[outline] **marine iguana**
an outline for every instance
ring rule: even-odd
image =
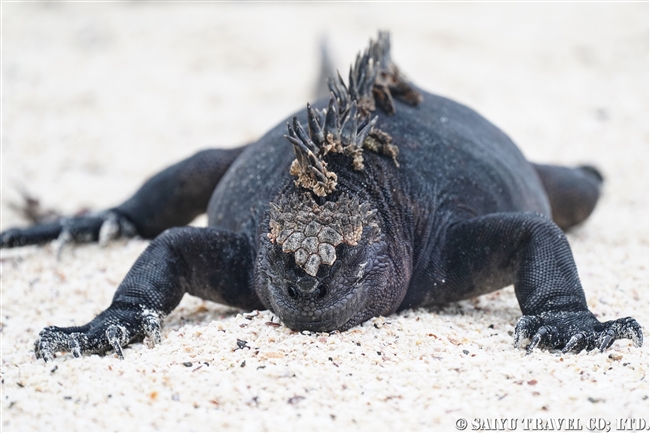
[[[528,338],[527,354],[536,348],[558,348],[565,352],[608,348],[616,338],[631,338],[636,346],[643,345],[642,327],[631,317],[600,323],[589,310],[564,231],[584,221],[595,208],[603,178],[593,166],[570,168],[529,163],[509,137],[470,108],[412,85],[391,60],[389,33],[381,32],[351,67],[347,84],[340,76],[329,80],[330,97],[314,102],[252,144],[233,149],[207,149],[156,174],[122,205],[94,214],[63,219],[0,233],[0,244],[3,248],[50,242],[105,242],[118,237],[139,236],[153,240],[121,282],[110,306],[86,325],[66,328],[51,326],[42,330],[35,344],[35,356],[49,362],[61,350],[77,356],[114,350],[121,359],[125,345],[146,338],[160,344],[162,319],[176,307],[185,293],[243,309],[270,309],[291,329],[323,332],[349,329],[371,318],[414,307],[448,303],[477,296],[513,284],[523,315],[515,326],[515,347]],[[208,213],[208,227],[183,227],[204,211]]]

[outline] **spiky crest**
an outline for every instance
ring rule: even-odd
[[[341,112],[345,111],[353,100],[357,101],[361,112],[365,114],[376,110],[376,104],[389,115],[395,114],[394,98],[410,105],[418,105],[423,97],[413,88],[408,80],[392,61],[391,54],[390,34],[385,31],[379,31],[377,41],[371,40],[367,49],[357,55],[355,62],[351,67],[349,73],[348,85],[346,86],[339,72],[336,78],[329,78],[328,84],[331,91],[336,96]]]
[[[324,158],[328,153],[342,153],[352,158],[352,165],[355,170],[363,170],[363,148],[391,156],[397,165],[398,148],[391,143],[391,137],[383,131],[373,129],[378,117],[370,119],[370,115],[378,105],[390,115],[395,113],[394,97],[400,99],[409,104],[416,105],[421,101],[421,95],[413,88],[392,62],[390,55],[390,40],[388,32],[379,32],[377,41],[371,40],[369,46],[364,52],[357,55],[354,65],[351,66],[347,86],[339,72],[336,78],[329,78],[330,97],[328,107],[321,111],[307,104],[308,124],[308,135],[295,116],[287,125],[288,133],[285,137],[292,143],[296,157],[291,166],[290,173],[297,177],[296,185],[312,191],[316,195],[322,197],[329,195],[337,187],[337,174],[327,170]]]
[[[395,113],[394,97],[416,106],[422,98],[399,71],[390,58],[390,41],[388,32],[379,32],[378,39],[370,42],[369,48],[357,55],[354,65],[350,69],[347,86],[339,72],[336,78],[329,79],[330,97],[327,107],[323,110],[315,109],[307,104],[307,132],[295,116],[287,125],[287,140],[292,144],[296,159],[292,162],[290,173],[297,177],[295,185],[311,191],[317,197],[325,197],[336,189],[338,177],[334,172],[328,170],[324,157],[330,153],[341,153],[350,157],[354,170],[364,170],[363,149],[391,156],[397,165],[398,147],[392,144],[392,137],[385,132],[375,128],[378,116],[371,117],[377,106],[390,115]],[[295,263],[311,276],[316,276],[320,264],[331,265],[336,261],[336,247],[340,244],[356,245],[361,238],[364,228],[370,226],[368,242],[373,242],[380,233],[375,211],[367,204],[343,194],[335,201],[328,201],[318,205],[311,194],[291,193],[288,197],[281,195],[271,204],[269,240],[282,246],[283,251],[294,255]]]

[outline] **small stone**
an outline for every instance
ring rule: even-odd
[[[608,358],[613,360],[616,361],[620,361],[623,357],[621,354],[615,353],[610,353],[608,357]]]

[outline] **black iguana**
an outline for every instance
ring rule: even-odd
[[[639,347],[643,341],[642,327],[631,317],[600,323],[588,309],[572,254],[563,231],[585,220],[596,206],[603,177],[592,167],[569,168],[530,164],[506,135],[474,111],[448,99],[425,92],[409,82],[391,60],[388,33],[381,32],[351,67],[347,84],[340,76],[329,81],[330,97],[315,102],[250,145],[237,148],[205,150],[153,176],[125,203],[103,212],[2,232],[1,247],[15,247],[53,240],[87,242],[136,235],[153,240],[121,282],[110,306],[85,326],[63,328],[51,326],[42,330],[35,344],[35,357],[51,360],[57,351],[70,351],[76,356],[114,349],[121,358],[124,345],[145,338],[160,343],[162,319],[176,307],[185,293],[246,310],[270,308],[290,329],[317,331],[346,330],[371,318],[414,307],[446,303],[478,296],[513,284],[523,315],[515,327],[515,345],[529,338],[528,353],[537,347],[577,350],[609,347],[615,339],[629,338]],[[209,215],[208,228],[183,227],[204,211]]]

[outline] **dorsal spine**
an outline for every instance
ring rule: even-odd
[[[293,122],[287,124],[288,134],[284,136],[292,143],[296,157],[291,166],[290,173],[297,177],[295,185],[312,191],[316,196],[325,197],[335,190],[338,178],[336,174],[328,170],[324,157],[329,153],[341,153],[350,157],[354,170],[363,170],[363,147],[391,156],[397,165],[397,147],[392,144],[390,135],[374,128],[378,117],[370,118],[370,114],[376,110],[377,105],[390,116],[395,113],[394,97],[412,105],[417,105],[421,100],[421,96],[410,84],[392,62],[390,55],[390,40],[388,32],[379,32],[377,41],[371,40],[368,48],[357,56],[354,64],[350,69],[347,86],[339,73],[336,78],[329,78],[330,98],[327,108],[320,111],[307,104],[308,124],[308,133],[305,132],[297,118],[293,117]]]

